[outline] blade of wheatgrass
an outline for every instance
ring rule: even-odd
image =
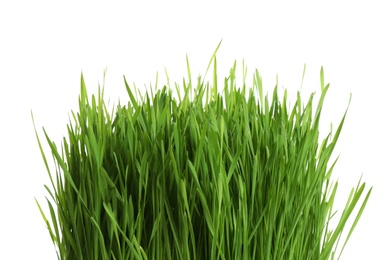
[[[218,86],[217,82],[218,84],[217,75],[217,61],[215,56],[214,55],[214,59],[213,63],[214,65],[213,82],[214,98],[217,99],[218,95]]]
[[[33,123],[35,133],[38,144],[42,159],[43,159],[45,167],[49,176],[50,180],[51,183],[54,190],[54,193],[57,194],[57,192],[52,177],[48,164],[46,157],[43,150],[42,145],[38,136],[38,133],[37,133],[34,119],[32,111],[31,110],[31,115]]]
[[[125,77],[124,76],[124,81],[126,88],[127,92],[132,103],[132,105],[137,111],[138,107],[138,103],[135,98],[132,91],[131,90],[127,82]]]
[[[323,67],[321,67],[320,74],[320,81],[321,91],[323,91],[325,87],[324,78],[324,72]]]
[[[188,83],[190,87],[191,90],[192,86],[192,78],[190,68],[189,62],[188,55],[186,55],[186,64],[187,68],[188,78],[189,83]]]
[[[54,244],[58,244],[59,242],[59,238],[55,235],[51,226],[50,223],[46,217],[46,216],[43,211],[38,201],[35,199],[37,205],[39,209],[41,215],[44,220],[45,224],[46,224],[50,234],[52,240]]]
[[[343,246],[340,252],[338,259],[340,259],[341,256],[344,249],[358,222],[365,208],[369,198],[371,194],[372,188],[372,186],[367,193],[363,202],[359,210],[358,214],[357,214],[348,234],[346,238]]]
[[[303,70],[301,82],[300,91],[301,93],[303,84],[306,68],[306,64],[304,64],[304,69]]]
[[[204,85],[204,81],[208,71],[211,65],[214,60],[214,59],[216,56],[216,54],[222,42],[222,38],[219,43],[211,57],[209,62],[205,73],[204,74],[202,82],[202,85]]]

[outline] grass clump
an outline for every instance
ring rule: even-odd
[[[41,206],[37,203],[57,251],[58,259],[306,259],[333,259],[345,224],[359,201],[363,201],[348,233],[344,246],[357,223],[366,205],[371,189],[362,197],[366,185],[359,182],[353,190],[334,230],[330,230],[329,221],[334,213],[332,206],[336,196],[337,182],[332,185],[331,174],[336,162],[329,161],[344,122],[345,113],[335,132],[319,142],[319,126],[321,110],[329,85],[325,85],[321,68],[321,90],[318,105],[313,107],[314,92],[304,107],[299,91],[291,112],[287,106],[287,89],[280,100],[277,85],[271,97],[263,96],[262,81],[257,70],[253,77],[253,88],[237,88],[235,78],[236,62],[225,80],[221,95],[217,88],[215,52],[208,66],[214,63],[214,82],[211,86],[199,77],[194,87],[188,65],[189,82],[183,81],[182,92],[176,84],[177,98],[172,97],[174,93],[170,85],[164,86],[155,93],[148,93],[142,98],[124,81],[130,99],[126,106],[119,105],[110,114],[103,99],[103,90],[89,100],[82,75],[78,114],[72,112],[73,123],[68,124],[68,139],[64,138],[60,150],[43,130],[57,167],[54,174],[50,169],[37,134],[39,147],[51,181],[51,187],[45,186],[49,195],[47,199],[49,215],[45,215]]]

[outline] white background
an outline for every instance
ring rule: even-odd
[[[353,99],[334,156],[340,155],[334,174],[340,185],[337,207],[342,208],[349,192],[361,176],[368,186],[374,186],[374,190],[364,213],[341,259],[390,259],[389,244],[389,139],[389,101],[390,73],[389,7],[380,1],[287,1],[268,4],[240,1],[234,4],[229,1],[151,1],[143,4],[86,2],[82,1],[61,3],[34,1],[1,1],[0,6],[0,219],[0,259],[56,259],[55,251],[35,203],[34,196],[44,204],[45,191],[43,185],[49,182],[35,137],[30,111],[33,111],[39,134],[43,141],[43,126],[60,147],[61,138],[65,135],[71,109],[77,111],[81,70],[84,74],[89,94],[97,93],[98,83],[102,84],[103,72],[107,66],[106,87],[106,99],[116,104],[118,100],[127,100],[123,76],[141,88],[154,82],[158,70],[160,85],[166,83],[164,68],[168,70],[170,80],[180,82],[186,74],[186,53],[189,57],[193,78],[204,73],[210,58],[219,41],[223,40],[217,55],[220,81],[228,75],[230,66],[237,60],[239,77],[243,58],[248,68],[247,84],[251,85],[253,69],[259,69],[266,91],[272,91],[278,74],[280,87],[288,89],[290,100],[294,102],[296,91],[300,88],[303,66],[307,66],[302,92],[306,101],[309,93],[320,90],[319,69],[324,66],[326,82],[331,84],[323,112],[322,134],[329,132],[331,122],[337,125],[347,106],[350,92]],[[47,144],[44,149],[49,154]]]

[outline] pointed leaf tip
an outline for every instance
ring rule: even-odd
[[[320,77],[321,90],[323,90],[325,88],[324,79],[324,73],[323,66],[321,66]]]

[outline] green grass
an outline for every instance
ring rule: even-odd
[[[200,77],[193,83],[188,63],[188,81],[184,80],[182,86],[175,85],[176,93],[169,85],[153,90],[142,96],[124,80],[130,101],[124,106],[119,105],[109,113],[104,101],[104,89],[90,99],[82,75],[78,114],[72,111],[68,131],[68,137],[63,139],[60,150],[43,129],[44,135],[56,165],[55,171],[50,169],[40,140],[35,130],[41,154],[50,177],[51,187],[46,186],[48,213],[44,213],[41,203],[37,203],[48,229],[59,259],[292,259],[333,259],[347,220],[353,222],[341,249],[346,244],[366,205],[371,189],[364,196],[365,184],[358,183],[353,189],[334,230],[330,230],[329,221],[335,213],[332,207],[336,197],[337,182],[332,184],[331,174],[336,162],[330,160],[345,119],[346,111],[334,133],[329,133],[324,140],[319,141],[319,125],[321,112],[329,84],[325,85],[323,69],[320,74],[320,96],[317,106],[313,104],[314,92],[304,106],[299,91],[292,109],[288,108],[287,89],[280,98],[277,85],[271,96],[264,95],[261,78],[258,71],[253,74],[253,87],[242,86],[238,88],[235,80],[236,62],[225,79],[222,92],[218,92],[215,50],[208,67],[214,65],[213,85]],[[354,209],[359,210],[356,214],[351,214]]]

